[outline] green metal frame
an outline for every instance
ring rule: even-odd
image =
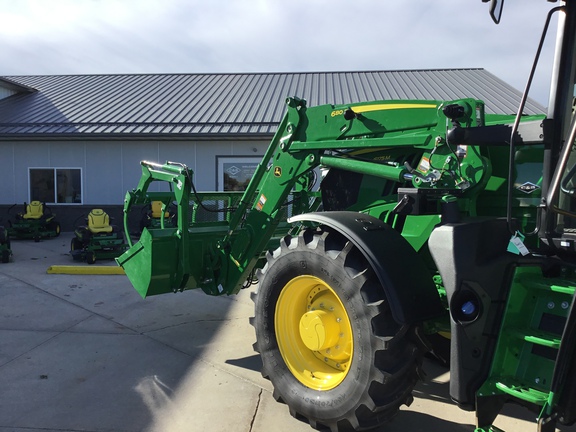
[[[563,278],[546,277],[539,266],[517,267],[509,294],[489,377],[477,392],[477,405],[481,407],[486,403],[499,397],[503,400],[511,399],[521,404],[540,407],[539,420],[551,416],[558,401],[558,396],[551,388],[556,365],[556,360],[562,340],[562,332],[576,292],[576,276],[572,267],[563,267]],[[492,424],[480,424],[477,431],[490,430]]]
[[[468,146],[462,158],[445,139],[452,121],[442,112],[445,105],[457,105],[463,109],[458,125],[469,127],[484,123],[483,102],[470,99],[451,101],[383,101],[338,106],[330,105],[308,108],[303,100],[288,97],[286,114],[244,193],[239,195],[224,192],[218,199],[237,203],[227,219],[210,222],[199,221],[195,215],[208,197],[193,190],[192,171],[182,164],[142,162],[142,175],[137,187],[126,195],[124,209],[124,229],[128,236],[128,215],[133,206],[159,200],[166,206],[173,202],[177,204],[176,225],[171,228],[144,230],[139,242],[135,245],[129,240],[130,249],[117,260],[142,296],[187,289],[200,288],[210,295],[233,294],[239,292],[270,245],[291,228],[286,222],[289,200],[293,215],[317,210],[321,193],[311,191],[313,171],[320,166],[363,174],[366,184],[365,191],[372,190],[370,183],[386,182],[426,190],[439,190],[442,195],[449,195],[455,190],[458,194],[458,206],[464,214],[477,215],[476,198],[486,187],[491,177],[491,164],[478,147]],[[397,195],[379,196],[373,192],[361,192],[358,202],[349,209],[367,213],[398,227],[416,250],[422,249],[431,231],[440,219],[440,202],[431,214],[398,217],[394,212],[398,199]],[[148,192],[150,184],[157,181],[168,182],[171,192]],[[407,153],[418,164],[414,167],[401,162]]]

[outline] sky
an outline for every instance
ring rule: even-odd
[[[547,13],[556,4],[543,0],[506,0],[501,23],[496,26],[488,15],[488,4],[477,0],[94,0],[0,0],[0,53],[0,76],[29,75],[165,73],[213,73],[353,71],[464,68],[484,68],[519,90],[524,90]],[[545,106],[547,102],[555,31],[547,40],[530,96]]]

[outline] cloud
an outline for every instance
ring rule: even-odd
[[[552,7],[546,2],[531,2],[529,8],[522,2],[507,2],[502,23],[497,27],[489,19],[487,5],[479,0],[440,0],[432,2],[389,2],[369,0],[343,1],[218,0],[205,1],[193,0],[52,0],[48,2],[41,0],[0,1],[0,6],[5,10],[4,23],[0,30],[0,42],[7,60],[0,67],[1,75],[33,74],[148,73],[276,72],[420,69],[466,67],[483,67],[519,89],[523,89],[544,19],[544,12]],[[546,103],[549,71],[544,70],[537,82],[538,101]],[[550,53],[545,59],[549,65],[552,57]]]

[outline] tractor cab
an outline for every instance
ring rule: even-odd
[[[570,134],[561,155],[558,166],[553,179],[551,188],[547,200],[549,207],[549,226],[545,234],[545,242],[567,260],[574,262],[576,247],[576,125],[576,116],[572,122],[570,129]]]
[[[562,6],[552,8],[549,12],[532,70],[510,135],[503,140],[509,150],[507,218],[474,219],[440,226],[430,235],[429,246],[443,280],[450,309],[451,341],[451,367],[450,394],[460,407],[476,411],[477,432],[495,431],[493,423],[505,403],[511,402],[525,406],[537,415],[539,431],[554,431],[557,423],[571,425],[576,422],[576,311],[573,300],[576,292],[575,242],[576,238],[576,118],[572,109],[576,76],[576,3],[562,1]],[[517,202],[513,178],[518,166],[517,152],[519,144],[516,133],[541,51],[552,17],[558,15],[558,31],[553,79],[548,111],[542,123],[541,139],[544,146],[542,177],[537,186],[541,191],[534,230],[522,232],[511,210]],[[496,23],[500,22],[503,0],[492,0],[490,13]]]

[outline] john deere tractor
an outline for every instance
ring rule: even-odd
[[[553,431],[557,423],[572,425],[576,419],[576,312],[573,301],[576,285],[576,122],[571,112],[576,76],[576,1],[566,1],[551,9],[544,29],[556,13],[559,24],[551,97],[547,116],[523,116],[529,83],[515,117],[487,115],[480,99],[385,101],[308,107],[305,101],[294,97],[286,99],[286,115],[243,195],[197,193],[191,169],[181,164],[142,162],[142,176],[137,188],[126,194],[124,226],[128,233],[128,214],[133,206],[154,201],[177,202],[176,227],[144,230],[138,242],[117,259],[140,295],[147,296],[198,288],[210,295],[234,295],[251,282],[258,281],[253,322],[256,335],[255,347],[262,359],[262,374],[271,380],[275,397],[288,405],[291,414],[317,428],[339,432],[365,430],[382,425],[412,400],[412,389],[419,379],[424,353],[442,355],[441,335],[449,334],[450,395],[461,408],[476,411],[478,432],[494,430],[493,423],[504,404],[512,401],[535,411],[539,431]],[[157,180],[171,183],[174,192],[150,192],[148,187]],[[491,1],[491,16],[499,23],[503,0]],[[197,216],[211,211],[216,216],[211,222]]]

